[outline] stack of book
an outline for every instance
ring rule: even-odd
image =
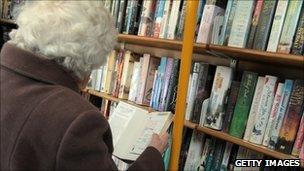
[[[143,54],[142,56],[138,56],[127,50],[121,50],[117,52],[113,50],[107,60],[106,65],[102,66],[98,69],[93,71],[91,75],[91,80],[88,87],[97,91],[103,92],[122,99],[127,99],[141,105],[150,106],[154,109],[160,111],[174,111],[179,68],[179,59],[163,57],[159,58],[150,56],[149,54]]]
[[[282,82],[278,77],[269,75],[259,77],[257,73],[246,71],[243,73],[241,82],[234,80],[234,72],[232,68],[223,66],[217,66],[215,70],[213,66],[208,64],[195,61],[190,78],[188,91],[187,104],[185,119],[203,126],[229,133],[231,135],[259,145],[263,145],[281,152],[299,157],[300,150],[303,145],[304,133],[304,80],[296,80],[286,79]]]

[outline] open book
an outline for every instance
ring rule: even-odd
[[[112,132],[113,138],[114,151],[113,154],[117,157],[128,160],[136,160],[139,156],[146,148],[149,144],[153,133],[159,134],[165,132],[169,127],[173,119],[173,116],[171,112],[149,112],[140,108],[124,102],[120,102],[114,110],[113,114],[110,115],[109,121]]]

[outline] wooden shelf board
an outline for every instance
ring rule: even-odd
[[[4,25],[12,26],[13,27],[17,27],[17,25],[14,21],[10,19],[6,19],[0,18],[0,23]]]

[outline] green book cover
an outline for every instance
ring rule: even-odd
[[[249,72],[245,71],[243,74],[240,88],[239,93],[234,111],[233,116],[233,118],[230,127],[229,134],[236,137],[241,138],[242,138],[243,134],[245,130],[248,117],[253,97],[256,84],[258,75],[257,73]]]

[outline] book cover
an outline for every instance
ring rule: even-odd
[[[246,46],[248,35],[249,30],[252,17],[252,12],[254,8],[254,1],[238,1],[236,6],[235,13],[233,20],[230,34],[228,42],[228,46],[243,48]]]
[[[123,28],[123,24],[125,17],[125,13],[127,4],[127,0],[120,0],[119,10],[118,15],[116,27],[119,33],[122,33]]]
[[[277,1],[275,0],[276,1],[270,0],[272,1],[266,0],[265,0],[263,4],[262,10],[261,13],[261,18],[260,18],[257,26],[257,30],[254,38],[253,49],[261,50],[265,50],[266,49],[269,37],[269,33],[271,28],[272,23],[274,14],[275,12]]]
[[[199,73],[200,68],[200,64],[197,62],[196,61],[193,65],[190,87],[189,88],[186,109],[186,115],[185,113],[186,118],[184,119],[189,120],[192,118],[193,105],[194,107],[195,94],[197,90],[198,75]]]
[[[177,24],[179,12],[180,7],[181,3],[181,0],[174,0],[172,3],[172,7],[170,13],[170,15],[168,23],[167,33],[165,37],[168,39],[174,39],[175,37],[175,32]]]
[[[243,74],[239,92],[236,104],[234,111],[233,116],[230,127],[229,132],[230,135],[240,138],[242,138],[243,134],[244,133],[251,104],[253,97],[256,84],[258,75],[256,73],[245,71]]]
[[[299,157],[297,156],[299,156],[302,144],[304,144],[304,111],[303,109],[302,116],[302,117],[299,128],[297,132],[297,134],[293,148],[292,153],[292,155]]]
[[[282,31],[278,47],[277,52],[281,53],[285,53],[287,54],[290,52],[296,29],[298,20],[299,20],[300,12],[302,7],[303,1],[301,0],[293,0],[291,1],[290,1],[287,9],[285,21],[284,22]]]
[[[182,40],[183,36],[184,26],[186,14],[187,2],[188,1],[184,0],[183,3],[181,11],[179,16],[177,28],[176,27],[175,39],[180,40]]]
[[[114,73],[116,58],[116,51],[112,50],[110,54],[108,58],[109,58],[107,62],[107,68],[105,84],[105,93],[109,93],[108,94],[111,92],[110,89],[112,80],[113,82],[112,78]]]
[[[153,27],[154,12],[155,8],[155,0],[148,0],[150,1],[144,0],[143,3],[143,5],[140,20],[139,28],[138,32],[138,36],[150,36],[147,34]]]
[[[205,99],[209,98],[211,91],[212,85],[216,67],[208,64],[206,63],[202,63],[202,62],[198,64],[200,65],[199,69],[197,81],[197,86],[196,91],[194,97],[194,103],[191,117],[192,115],[191,121],[194,123],[199,123],[200,121],[201,114],[202,104]]]
[[[158,38],[160,33],[161,26],[163,18],[164,10],[166,1],[158,0],[157,3],[155,12],[154,23],[154,32],[153,37]]]
[[[118,97],[124,99],[128,99],[128,97],[130,90],[130,85],[132,77],[133,70],[134,64],[134,59],[130,51],[126,51],[124,57],[123,72],[122,70],[121,82],[119,90],[119,94]]]
[[[276,9],[275,16],[274,16],[271,30],[269,38],[267,47],[267,51],[272,52],[276,52],[278,46],[281,33],[282,30],[285,17],[289,1],[290,0],[286,0],[282,1],[278,1],[278,3]]]
[[[263,139],[266,129],[267,124],[271,110],[273,104],[275,93],[276,87],[277,89],[277,84],[278,78],[274,76],[266,75],[265,78],[265,82],[263,88],[259,105],[258,110],[256,116],[254,120],[254,124],[253,128],[249,141],[253,143],[260,144],[262,144]]]
[[[227,171],[228,167],[228,165],[230,157],[231,152],[233,145],[232,143],[228,142],[227,142],[225,147],[225,151],[224,152],[222,161],[220,170],[223,171]]]
[[[221,41],[222,44],[220,45],[227,45],[228,43],[229,38],[234,17],[236,11],[237,1],[238,0],[230,0],[229,2],[228,0],[227,8],[225,13],[225,17],[223,29],[223,37]],[[231,5],[230,3],[231,1]]]
[[[293,80],[286,79],[284,84],[284,88],[281,100],[280,101],[278,112],[271,127],[270,137],[269,144],[268,148],[274,149],[278,139],[279,132],[283,122],[283,118],[284,118],[290,97],[293,85]]]
[[[132,75],[130,86],[130,90],[128,98],[129,101],[133,101],[134,102],[136,98],[137,94],[137,91],[139,78],[141,72],[140,68],[141,70],[140,62],[138,61],[133,63],[135,64],[134,65]]]
[[[254,95],[249,114],[247,123],[245,132],[243,138],[245,141],[249,141],[251,133],[252,133],[253,128],[255,119],[257,114],[260,101],[263,88],[265,81],[265,77],[259,76],[258,79],[256,86]]]
[[[290,154],[292,150],[293,145],[298,128],[302,115],[301,109],[302,109],[304,97],[304,80],[296,80],[294,84],[291,96],[289,102],[285,117],[284,118],[281,129],[280,130],[278,142],[276,145],[276,149],[281,152],[288,154]]]
[[[302,7],[301,15],[298,22],[296,32],[295,37],[292,48],[292,54],[299,55],[303,55],[304,45],[304,7]]]
[[[226,104],[226,97],[231,84],[232,78],[232,68],[223,66],[217,66],[215,74],[211,93],[210,98],[209,105],[207,111],[206,118],[204,126],[214,129],[219,130],[223,129],[222,128],[222,123],[224,115],[224,107]]]
[[[164,111],[165,109],[165,102],[168,91],[169,84],[171,73],[172,75],[173,65],[173,60],[175,59],[171,58],[168,58],[167,61],[166,67],[165,67],[164,84],[162,85],[163,87],[162,86],[162,91],[160,96],[158,110],[160,111]]]
[[[233,116],[233,112],[236,104],[237,99],[240,86],[240,82],[236,81],[232,81],[231,86],[228,97],[228,101],[227,106],[225,112],[225,116],[223,122],[223,132],[224,132],[228,133],[231,122]]]
[[[165,101],[165,111],[169,111],[174,112],[175,108],[175,101],[177,93],[177,89],[178,81],[179,72],[180,60],[176,58],[174,58],[173,64],[173,68],[172,73],[170,77],[168,89],[167,95]]]
[[[210,142],[211,144],[211,139],[206,137],[205,141],[204,146],[200,160],[199,167],[199,169],[197,170],[202,171],[205,169],[206,165],[206,159],[209,151],[209,147],[211,146]]]
[[[252,19],[251,26],[246,47],[247,48],[251,49],[253,46],[254,39],[256,34],[257,28],[258,23],[260,18],[263,4],[264,0],[257,0],[254,11]]]
[[[270,133],[271,126],[273,123],[278,111],[280,101],[282,97],[283,88],[284,84],[280,83],[279,83],[277,87],[276,93],[274,99],[274,100],[271,111],[267,124],[263,140],[263,143],[261,143],[265,146],[267,146],[269,145]]]
[[[172,1],[171,0],[167,0],[166,2],[165,0],[165,4],[163,14],[162,20],[160,25],[160,29],[159,38],[165,38],[168,26],[169,16],[171,8]]]
[[[187,154],[187,158],[184,166],[184,170],[196,170],[199,168],[200,160],[201,153],[203,149],[201,148],[203,147],[202,145],[204,137],[204,134],[199,132],[193,131],[190,143],[189,149]]]

